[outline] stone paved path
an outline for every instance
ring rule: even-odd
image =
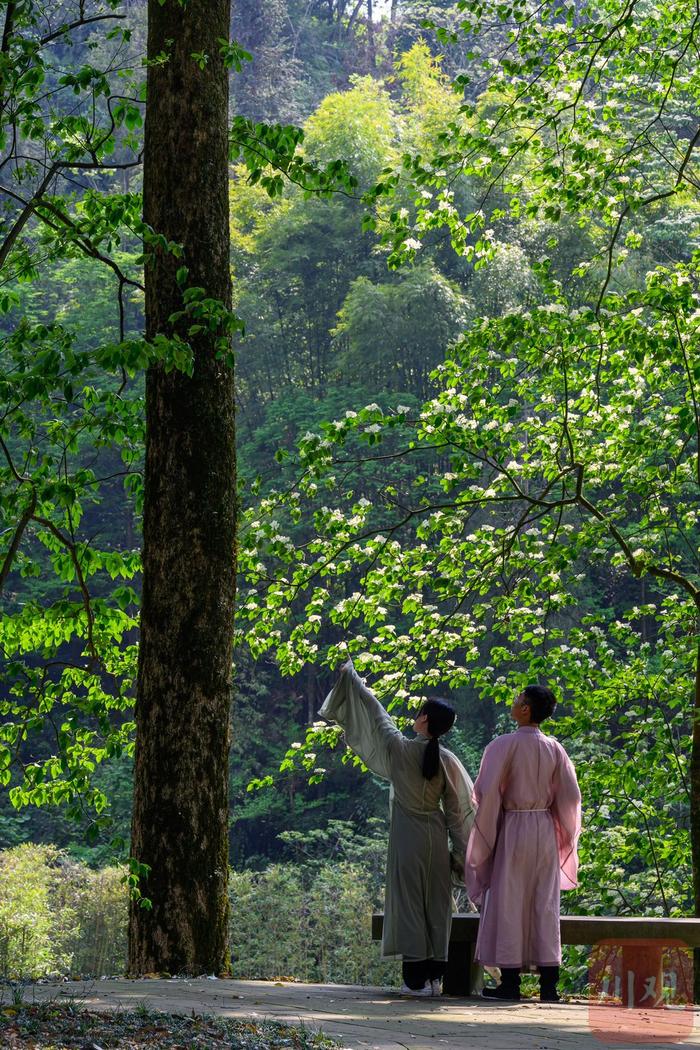
[[[700,1048],[700,1012],[634,1011],[606,1008],[592,1014],[587,1003],[540,1005],[537,1001],[507,1005],[471,999],[404,1000],[388,989],[345,986],[198,978],[189,980],[106,980],[30,986],[25,997],[73,999],[90,1009],[132,1009],[141,1004],[160,1011],[278,1019],[321,1029],[352,1050],[579,1050],[618,1050],[685,1045]]]

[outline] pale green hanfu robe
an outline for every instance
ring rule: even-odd
[[[422,776],[422,760],[427,741],[421,737],[406,739],[349,661],[341,669],[339,679],[322,706],[320,715],[343,726],[346,742],[372,772],[391,782],[391,815],[387,862],[382,954],[386,958],[399,956],[414,960],[447,960],[453,906],[452,883],[463,879],[465,850],[473,820],[472,781],[457,757],[441,746],[441,769],[430,782]]]

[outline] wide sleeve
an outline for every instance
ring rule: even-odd
[[[473,794],[477,809],[466,852],[465,877],[468,896],[476,903],[482,900],[485,890],[489,887],[494,853],[502,816],[502,795],[509,751],[507,736],[491,742],[484,751]]]
[[[445,788],[442,800],[450,842],[450,859],[453,878],[459,885],[465,882],[464,860],[470,833],[474,821],[475,807],[473,800],[474,785],[463,765],[452,753],[443,753],[443,767],[445,775]]]
[[[560,863],[560,886],[562,890],[572,889],[577,886],[578,860],[577,846],[581,828],[581,796],[574,767],[564,748],[559,746],[559,757],[553,780],[553,798],[551,810],[556,832]]]
[[[321,716],[342,726],[347,744],[362,760],[371,771],[384,779],[391,780],[393,759],[405,746],[407,742],[389,715],[355,670],[352,661],[348,660],[342,667],[337,682],[326,698],[319,712]]]

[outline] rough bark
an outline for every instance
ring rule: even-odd
[[[157,365],[149,369],[146,381],[146,446],[142,608],[136,714],[136,743],[132,856],[152,869],[139,888],[153,903],[150,912],[132,903],[129,927],[129,972],[212,973],[227,968],[227,796],[235,562],[236,503],[233,374],[229,364],[217,359],[213,334],[203,331],[189,340],[195,355],[193,378]],[[203,287],[207,295],[230,306],[227,131],[228,76],[220,55],[220,41],[229,37],[229,0],[148,0],[148,86],[144,160],[144,220],[155,232],[183,246],[184,256],[146,248],[146,337],[174,334],[169,318],[184,302],[174,274],[181,265],[189,267],[188,285]],[[203,56],[201,69],[193,55]],[[181,335],[188,325],[179,321]]]

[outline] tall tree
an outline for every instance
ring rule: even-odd
[[[148,229],[146,240],[146,328],[148,341],[163,339],[189,345],[193,359],[188,373],[156,363],[146,373],[146,447],[142,610],[136,714],[136,742],[132,856],[148,869],[141,888],[151,902],[150,911],[134,899],[130,913],[129,966],[131,971],[218,972],[227,966],[227,785],[232,638],[235,579],[236,482],[233,371],[226,332],[230,306],[228,215],[228,74],[223,46],[229,37],[229,0],[150,0],[149,5],[147,105],[144,160],[144,219]]]
[[[95,833],[108,822],[105,795],[95,775],[103,761],[131,751],[138,594],[128,583],[142,566],[132,541],[121,551],[113,506],[115,485],[125,485],[118,505],[130,529],[145,508],[143,649],[138,670],[138,742],[132,878],[153,906],[149,913],[135,902],[131,922],[131,970],[219,970],[226,964],[227,766],[236,513],[231,330],[239,325],[229,310],[228,150],[271,197],[280,196],[285,178],[318,196],[356,187],[345,165],[333,162],[323,170],[303,158],[299,128],[263,126],[238,117],[227,130],[228,66],[238,69],[248,54],[229,39],[226,4],[155,2],[150,18],[148,75],[150,98],[143,221],[140,194],[115,192],[115,183],[141,163],[143,94],[138,75],[139,25],[129,26],[118,0],[37,3],[0,3],[0,179],[4,196],[0,228],[0,357],[0,585],[9,600],[0,624],[3,693],[0,697],[0,779],[15,806],[65,804],[73,817],[87,816]],[[40,282],[48,259],[88,268],[106,297],[105,273],[112,274],[113,323],[82,313],[78,332],[58,317]],[[147,336],[138,338],[141,280],[138,238],[144,236]],[[143,372],[146,368],[148,447],[143,496]]]

